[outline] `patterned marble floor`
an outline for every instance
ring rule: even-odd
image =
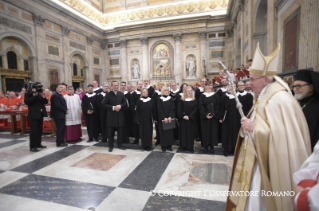
[[[125,144],[126,150],[121,150],[114,148],[113,152],[109,153],[107,143],[95,142],[86,143],[87,137],[85,128],[83,128],[83,141],[72,142],[66,148],[56,148],[55,139],[45,134],[42,138],[42,144],[49,147],[36,153],[29,152],[29,135],[12,135],[8,132],[0,132],[0,210],[22,211],[55,210],[64,211],[88,210],[115,211],[130,210],[134,211],[147,210],[224,210],[226,197],[218,196],[214,191],[224,191],[228,190],[229,181],[233,159],[233,156],[223,157],[221,147],[215,147],[215,155],[209,155],[204,154],[199,142],[195,142],[195,153],[185,153],[177,146],[173,146],[173,152],[161,153],[160,146],[153,146],[152,151],[143,151],[140,145]]]

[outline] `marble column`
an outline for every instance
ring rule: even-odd
[[[275,50],[277,46],[275,45],[277,44],[276,42],[277,26],[276,9],[274,5],[277,0],[267,0],[267,40],[267,47],[266,45],[267,52],[266,56],[267,55],[271,53]]]
[[[126,49],[127,41],[125,40],[120,40],[120,57],[121,71],[122,81],[127,81],[128,79],[127,72],[128,74],[127,63],[127,54]]]
[[[141,78],[143,79],[150,76],[149,69],[149,61],[148,54],[149,56],[148,47],[148,39],[147,37],[144,37],[140,38],[142,45],[142,74],[139,76],[143,76]]]
[[[182,66],[181,51],[182,53],[181,46],[182,34],[175,34],[173,35],[175,42],[175,61],[174,74],[176,83],[181,84],[182,82],[182,74],[184,71],[183,69],[182,71]],[[186,79],[186,74],[185,77]]]
[[[47,76],[48,74],[46,70],[46,64],[45,60],[46,54],[45,48],[46,49],[45,37],[45,35],[43,27],[44,20],[40,15],[32,14],[33,22],[34,20],[35,34],[36,49],[37,55],[37,65],[33,66],[32,73],[32,81],[41,81],[44,87],[49,87],[48,78]]]
[[[242,11],[241,13],[240,11],[241,21],[241,47],[240,51],[241,53],[241,63],[245,65],[247,61],[244,60],[246,60],[244,51],[245,37],[245,28],[246,26],[244,24],[244,11]],[[251,56],[249,57],[253,57],[253,55],[248,54]]]
[[[8,69],[8,62],[6,53],[2,54],[4,55],[0,55],[2,56],[2,61],[3,67],[4,69]]]
[[[93,58],[92,54],[93,56],[92,47],[93,39],[92,39],[88,37],[87,38],[87,48],[88,62],[88,66],[87,71],[85,71],[86,80],[86,84],[84,85],[85,87],[89,84],[93,82],[94,78],[93,68],[93,64],[94,62]]]
[[[107,82],[108,80],[109,74],[108,76],[109,71],[108,60],[109,62],[108,53],[107,41],[103,40],[100,47],[101,47],[101,58],[100,60],[102,69],[101,76],[100,81],[101,79],[101,86],[103,82]]]
[[[17,69],[21,71],[24,71],[24,58],[20,56],[21,57],[16,58],[18,59],[17,63],[18,61],[18,65]]]
[[[69,36],[70,31],[67,27],[61,26],[62,36],[62,53],[64,64],[63,70],[60,70],[59,75],[59,77],[60,81],[65,83],[69,85],[72,85],[72,73],[73,68],[72,64],[70,67],[70,54],[69,50],[70,48],[69,43],[70,43],[68,34]],[[61,71],[65,70],[64,71],[64,72]]]
[[[203,67],[203,66],[202,62],[207,60],[206,57],[206,49],[207,33],[205,32],[199,32],[200,42],[200,63],[199,61],[197,66],[198,68],[200,64],[200,68],[199,68],[196,70],[198,71],[196,75],[199,79],[200,78],[204,75],[206,75],[206,72],[203,71],[205,71]]]

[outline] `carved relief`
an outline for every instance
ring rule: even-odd
[[[143,37],[141,38],[140,38],[142,45],[147,45],[148,43],[148,38],[147,37]]]
[[[41,26],[43,26],[43,24],[45,21],[46,20],[42,18],[41,15],[38,15],[32,14],[32,18],[35,24]]]
[[[174,34],[173,36],[175,41],[179,41],[179,43],[182,39],[182,34]]]
[[[24,32],[29,34],[33,34],[32,33],[31,27],[25,25],[18,22],[13,21],[6,18],[1,17],[0,20],[0,24],[2,24],[10,28],[16,29]]]
[[[86,51],[84,50],[86,50],[86,46],[83,45],[75,42],[74,41],[70,41],[70,46],[78,49]]]

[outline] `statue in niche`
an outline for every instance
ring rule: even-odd
[[[195,77],[196,65],[195,61],[194,61],[193,57],[190,57],[187,63],[186,68],[187,70],[188,68],[189,73],[188,77]]]
[[[136,79],[138,79],[140,76],[140,68],[138,63],[136,62],[138,61],[134,61],[134,62],[131,69],[132,69],[133,78]]]

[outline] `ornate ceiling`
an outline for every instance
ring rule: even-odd
[[[187,0],[51,0],[49,1],[54,2],[67,9],[71,12],[88,20],[103,29],[110,29],[121,26],[138,24],[148,22],[155,22],[165,20],[172,20],[182,18],[196,17],[200,16],[209,15],[213,16],[226,14],[228,3],[229,0],[203,0],[199,1]]]

